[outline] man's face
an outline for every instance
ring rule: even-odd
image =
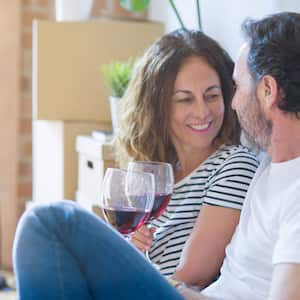
[[[257,97],[257,87],[249,72],[247,64],[248,51],[250,51],[246,45],[242,47],[234,69],[234,78],[236,85],[236,90],[232,102],[232,107],[236,112],[241,126],[248,141],[253,144],[253,143],[260,148],[267,149],[270,143],[270,139],[272,131],[272,125],[270,121],[266,119],[265,115],[261,107],[261,101],[264,100]]]

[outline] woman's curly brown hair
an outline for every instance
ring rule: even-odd
[[[165,35],[155,42],[138,62],[126,92],[121,102],[121,121],[119,130],[115,140],[115,147],[119,161],[122,167],[132,160],[155,161],[169,162],[174,165],[177,161],[177,154],[170,138],[169,121],[170,102],[172,97],[174,84],[179,69],[186,59],[192,56],[203,57],[217,73],[220,79],[225,108],[223,125],[217,137],[218,142],[229,144],[239,144],[240,130],[236,115],[231,107],[231,101],[233,94],[233,83],[232,79],[233,63],[228,54],[215,41],[199,31],[192,31],[180,29]]]

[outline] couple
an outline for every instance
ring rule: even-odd
[[[112,299],[160,299],[164,300],[195,299],[254,299],[289,300],[300,299],[300,200],[300,101],[300,15],[295,13],[280,13],[256,22],[248,22],[244,24],[246,43],[242,48],[234,70],[236,89],[232,105],[248,138],[267,151],[269,155],[264,158],[252,182],[244,204],[239,224],[226,250],[226,254],[219,279],[199,293],[192,290],[179,283],[172,287],[134,248],[124,241],[106,225],[86,212],[78,210],[75,206],[63,203],[64,209],[53,208],[51,214],[43,210],[29,211],[21,220],[16,237],[15,252],[15,267],[21,299],[50,299],[49,294],[57,295],[53,299]],[[78,242],[84,243],[84,233],[90,238],[90,228],[95,228],[96,223],[100,234],[94,235],[93,252],[88,246],[78,249],[73,246]],[[66,279],[63,274],[82,273],[76,282],[68,282],[68,288],[64,290]],[[31,257],[22,262],[22,251],[29,250]],[[34,263],[41,267],[43,260],[48,269],[34,270]],[[73,238],[67,241],[60,235],[60,231]],[[56,226],[51,225],[53,214],[57,222]],[[35,214],[43,215],[43,218],[35,219]],[[47,264],[48,259],[54,264]],[[50,243],[52,247],[44,247]],[[40,295],[35,297],[25,295]],[[77,234],[80,229],[81,235]]]

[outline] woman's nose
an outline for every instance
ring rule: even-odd
[[[205,99],[199,99],[194,102],[193,112],[194,116],[202,120],[206,119],[210,114],[210,110],[207,104],[204,100]]]

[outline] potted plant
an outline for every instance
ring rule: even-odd
[[[134,64],[134,59],[130,58],[125,61],[114,61],[110,63],[102,65],[102,73],[107,86],[108,86],[110,93],[110,98],[109,96],[111,115],[112,119],[113,131],[114,133],[117,129],[119,124],[119,102],[124,94],[129,82],[131,77]]]
[[[123,8],[132,12],[140,12],[148,8],[149,4],[150,4],[150,0],[119,0],[120,3]],[[178,21],[183,29],[185,26],[176,6],[174,2],[174,0],[168,0],[176,16]],[[198,21],[198,29],[202,31],[202,26],[200,10],[200,0],[196,0],[197,15]]]
[[[55,2],[55,6],[56,20],[59,21],[84,21],[88,19],[90,17],[92,10],[94,0],[56,0]]]

